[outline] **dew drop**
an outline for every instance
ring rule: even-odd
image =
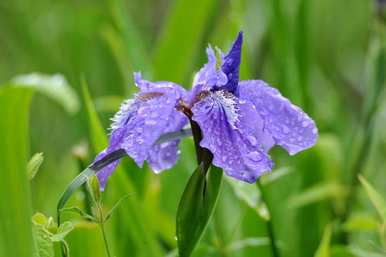
[[[250,160],[254,161],[258,162],[258,161],[262,160],[262,157],[260,153],[256,151],[254,151],[249,153],[245,156],[248,157]]]
[[[147,108],[145,107],[140,107],[138,110],[138,114],[144,114],[145,113]]]
[[[147,125],[155,125],[156,123],[156,121],[154,120],[146,120],[145,123]]]
[[[257,139],[253,136],[248,136],[247,138],[251,145],[254,146],[257,144]]]
[[[312,131],[313,134],[317,134],[317,129],[315,127]]]
[[[304,127],[304,128],[308,126],[309,124],[310,123],[306,120],[305,119],[302,123],[302,127]]]

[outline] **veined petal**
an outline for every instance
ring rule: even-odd
[[[298,107],[294,105],[286,98],[281,95],[279,91],[274,88],[268,86],[264,81],[256,80],[249,81],[241,81],[239,84],[239,98],[251,101],[255,106],[264,121],[264,127],[267,129],[274,139],[276,143],[286,149],[291,155],[308,148],[314,145],[318,137],[318,131],[314,121]]]
[[[154,144],[151,148],[147,160],[152,170],[156,173],[158,173],[164,170],[169,169],[174,166],[178,158],[180,153],[178,147],[180,140],[174,140],[166,142],[159,144]],[[173,132],[180,130],[188,123],[188,118],[178,111],[174,110],[174,114],[169,117],[168,123],[166,128],[162,134]]]
[[[273,164],[266,153],[262,144],[259,132],[254,131],[259,127],[251,124],[248,120],[253,120],[258,123],[259,115],[254,110],[252,104],[246,101],[241,102],[229,92],[223,91],[218,91],[211,93],[205,98],[195,104],[193,108],[193,118],[199,125],[203,134],[203,138],[199,145],[210,150],[214,157],[213,164],[224,169],[226,174],[235,178],[241,180],[251,183],[255,182],[258,176],[267,171],[271,170]]]
[[[110,138],[109,145],[104,151],[97,156],[96,161],[102,158],[113,151],[120,149],[124,149],[129,156],[134,159],[138,166],[142,166],[144,161],[148,160],[151,167],[157,172],[170,167],[174,164],[178,157],[177,149],[178,141],[172,142],[167,142],[167,147],[155,145],[155,143],[162,134],[182,129],[187,122],[187,118],[181,113],[176,110],[175,106],[179,99],[187,96],[187,94],[184,89],[174,83],[164,82],[150,82],[142,80],[137,74],[136,81],[141,90],[134,99],[125,101],[113,119]],[[118,160],[96,173],[103,189],[107,180],[112,173],[118,163]]]

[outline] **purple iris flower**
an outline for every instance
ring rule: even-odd
[[[264,81],[258,80],[239,81],[239,69],[243,36],[241,31],[228,54],[224,56],[220,51],[221,65],[218,70],[215,54],[211,47],[207,48],[208,62],[196,75],[194,81],[193,95],[191,103],[193,114],[192,118],[200,127],[204,138],[200,143],[201,147],[208,148],[213,155],[213,164],[223,169],[227,175],[253,184],[259,176],[272,169],[273,163],[268,154],[269,150],[275,145],[279,145],[285,149],[292,155],[314,145],[318,136],[318,132],[314,122],[309,116],[283,96],[275,89],[267,85]]]
[[[221,60],[219,68],[214,51],[210,46],[207,50],[208,62],[195,76],[192,91],[188,92],[180,86],[171,82],[151,82],[143,80],[139,73],[135,73],[135,81],[139,90],[134,99],[125,101],[118,112],[113,118],[109,146],[97,156],[94,163],[122,148],[141,168],[145,160],[155,173],[171,168],[177,161],[179,153],[178,149],[179,139],[174,139],[159,144],[159,139],[162,135],[179,131],[188,123],[188,118],[197,123],[202,133],[201,147],[208,149],[213,154],[213,164],[223,169],[227,175],[253,184],[259,176],[272,169],[273,163],[268,154],[269,150],[275,145],[285,148],[291,155],[308,148],[315,144],[318,134],[314,121],[298,107],[282,96],[279,91],[269,86],[264,82],[259,80],[239,81],[239,70],[243,37],[241,31],[227,55],[222,54],[219,49]],[[102,189],[120,160],[116,160],[100,170],[97,174]]]
[[[120,109],[115,115],[112,120],[110,139],[109,146],[96,157],[95,162],[103,158],[116,150],[123,149],[141,168],[145,160],[146,160],[153,171],[157,173],[163,170],[171,168],[177,160],[179,154],[178,147],[179,141],[178,139],[158,144],[156,142],[163,134],[180,130],[187,124],[188,120],[181,112],[177,111],[175,107],[179,100],[188,100],[188,92],[180,86],[174,83],[168,82],[150,82],[142,79],[140,73],[135,73],[135,82],[139,90],[134,99],[127,100],[121,105]],[[97,176],[100,182],[102,191],[104,189],[107,179],[112,173],[120,160],[116,160],[98,172]]]

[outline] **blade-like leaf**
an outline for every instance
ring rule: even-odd
[[[376,189],[362,176],[359,176],[359,179],[367,194],[370,200],[376,209],[379,215],[383,222],[384,224],[386,221],[386,202],[385,200],[380,193],[378,193]]]
[[[33,256],[34,242],[32,232],[31,215],[32,217],[30,187],[28,182],[27,169],[27,162],[29,142],[28,135],[28,123],[29,105],[32,94],[31,90],[6,86],[0,88],[0,133],[1,137],[0,144],[0,176],[1,174],[0,186],[0,256],[8,256],[29,257]]]
[[[324,200],[331,198],[339,198],[344,196],[348,193],[345,187],[335,182],[322,182],[324,183],[317,184],[307,189],[299,194],[294,196],[290,198],[289,203],[290,208],[297,208]]]
[[[207,176],[203,169],[203,165],[200,165],[195,171],[191,177],[184,191],[180,201],[177,213],[176,228],[177,239],[180,257],[189,257],[200,239],[209,221],[217,200],[222,180],[222,170],[213,166],[211,168]]]
[[[331,239],[332,229],[330,225],[327,225],[324,232],[323,237],[317,250],[314,256],[315,257],[330,257],[331,255],[330,243]]]
[[[65,110],[70,113],[75,113],[79,110],[80,106],[79,100],[75,91],[71,87],[66,80],[63,75],[59,74],[52,75],[48,75],[37,73],[32,73],[30,74],[20,75],[11,80],[11,85],[19,87],[30,88],[36,90],[50,98],[56,102],[62,105]]]

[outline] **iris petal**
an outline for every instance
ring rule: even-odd
[[[187,93],[182,87],[170,82],[151,82],[142,80],[138,74],[135,77],[137,86],[142,90],[136,95],[135,99],[124,102],[119,111],[113,118],[112,129],[110,137],[109,146],[102,152],[97,157],[95,161],[99,160],[108,154],[119,149],[124,149],[129,156],[134,159],[138,166],[142,167],[144,161],[147,160],[155,172],[159,172],[174,165],[178,157],[178,140],[176,140],[159,145],[154,145],[162,134],[179,130],[183,128],[187,122],[187,118],[181,113],[176,110],[175,106],[179,99],[187,97]],[[119,161],[115,161],[97,173],[102,189],[103,189],[108,178],[112,173]]]
[[[203,138],[199,145],[210,150],[214,157],[213,164],[224,169],[225,173],[229,176],[251,183],[255,182],[258,176],[272,168],[272,162],[262,146],[261,134],[255,130],[260,126],[253,126],[248,120],[253,120],[257,122],[260,118],[252,104],[246,101],[241,102],[229,92],[223,91],[216,91],[195,104],[193,108],[193,118],[199,125],[203,134]]]
[[[281,95],[279,91],[267,85],[264,81],[256,80],[252,80],[248,81],[241,81],[239,84],[239,94],[241,99],[245,99],[251,101],[254,105],[263,119],[264,121],[264,126],[269,132],[275,140],[275,143],[283,147],[292,155],[298,152],[306,149],[314,145],[318,137],[318,132],[314,121],[298,107],[294,105],[286,98]]]
[[[220,88],[224,89],[237,95],[237,87],[239,79],[239,68],[241,60],[241,51],[243,40],[243,36],[242,32],[239,32],[238,37],[237,37],[228,53],[225,57],[223,57],[221,68],[221,69],[225,74],[226,75],[228,80],[226,84]]]
[[[194,96],[199,92],[203,90],[209,90],[215,86],[221,86],[226,84],[228,80],[226,75],[224,74],[222,70],[217,70],[217,60],[213,49],[209,46],[207,49],[208,63],[204,65],[196,75],[195,75],[193,83],[193,90],[192,95]]]

